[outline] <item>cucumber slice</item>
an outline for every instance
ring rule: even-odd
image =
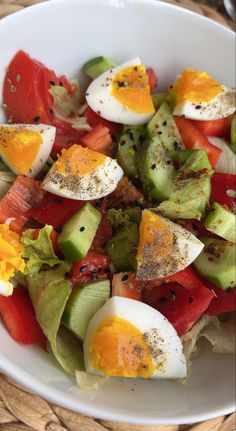
[[[168,93],[166,92],[160,92],[158,93],[152,94],[152,99],[155,110],[158,110],[162,104],[162,103],[166,101],[166,98]]]
[[[236,253],[235,244],[228,241],[221,240],[209,238],[200,238],[205,245],[204,249],[194,262],[194,265],[201,275],[209,280],[224,290],[230,288],[235,287],[236,283],[236,268],[235,264],[236,260]]]
[[[82,209],[81,209],[75,214],[69,220],[64,226],[62,232],[58,238],[58,244],[67,261],[72,263],[85,257],[92,243],[98,227],[100,223],[101,219],[101,215],[99,211],[90,204],[86,203]]]
[[[139,229],[137,223],[131,223],[128,225],[118,229],[116,234],[108,241],[107,246],[107,251],[111,258],[113,264],[118,272],[131,271],[135,271],[137,265],[136,260],[136,256],[139,238]]]
[[[172,160],[173,162],[177,164],[181,167],[195,151],[199,151],[197,150],[178,150],[180,151],[173,150],[169,150],[167,151],[169,156]]]
[[[125,128],[125,133],[123,133],[119,141],[118,147],[116,155],[117,161],[124,171],[125,175],[135,183],[139,183],[139,175],[138,168],[137,153],[140,147],[144,140],[144,127],[132,127],[130,128]]]
[[[235,113],[231,123],[231,132],[230,137],[231,141],[230,146],[231,150],[236,154],[236,115]]]
[[[213,203],[211,210],[204,221],[204,225],[206,229],[215,234],[227,240],[236,243],[236,215],[229,211],[218,203]]]
[[[167,150],[179,150],[183,148],[180,135],[176,125],[169,106],[167,102],[163,102],[162,104],[152,119],[147,125],[147,129],[149,136],[154,136],[158,135],[162,143]]]
[[[175,176],[175,170],[172,162],[168,155],[166,150],[161,141],[158,135],[153,137],[150,141],[147,141],[140,149],[138,155],[140,176],[144,191],[149,196],[160,201],[167,199],[170,196],[172,188],[172,182]]]
[[[62,319],[62,323],[82,341],[84,341],[85,336],[86,332],[89,322],[93,316],[103,305],[110,296],[110,284],[109,280],[103,280],[95,282],[89,283],[81,287],[74,288],[70,296],[65,309]]]
[[[83,69],[84,71],[90,78],[95,79],[103,73],[110,69],[115,67],[116,65],[113,61],[108,58],[101,56],[89,60],[87,63],[84,64]]]

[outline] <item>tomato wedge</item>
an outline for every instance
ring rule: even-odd
[[[12,296],[6,297],[0,295],[0,315],[9,333],[14,340],[22,344],[28,345],[31,344],[37,344],[46,350],[47,346],[47,340],[40,326],[36,319],[34,309],[27,291],[23,287],[19,285],[13,290]]]
[[[236,311],[236,287],[230,289],[224,290],[207,281],[207,286],[212,289],[212,290],[215,294],[215,295],[206,311],[206,314],[214,316],[223,313],[234,311]]]
[[[127,177],[123,177],[118,184],[116,190],[108,197],[108,201],[110,206],[118,206],[122,203],[126,205],[131,204],[135,204],[137,201],[141,203],[144,201],[144,196],[142,192],[133,185],[131,181],[129,181]]]
[[[95,237],[93,241],[93,247],[98,248],[105,246],[108,241],[112,236],[113,235],[112,226],[109,221],[104,214],[103,216],[102,214],[102,219],[96,233]]]
[[[153,68],[148,68],[146,72],[148,77],[149,82],[150,92],[152,93],[155,88],[156,88],[158,81],[157,77]]]
[[[205,149],[208,155],[209,160],[212,166],[216,166],[217,163],[222,152],[222,150],[218,148],[211,144],[203,134],[195,125],[193,121],[186,119],[182,117],[175,117],[175,121],[178,128],[184,145],[186,149]]]
[[[87,121],[92,128],[96,127],[97,125],[101,125],[108,128],[109,129],[111,133],[115,133],[117,129],[119,126],[119,124],[115,123],[112,122],[102,118],[89,107],[88,107],[83,116],[86,117]]]
[[[195,127],[196,126],[205,136],[222,137],[227,137],[230,135],[231,123],[232,119],[232,115],[225,118],[217,120],[205,121],[198,121],[194,120],[192,121]]]
[[[40,182],[31,178],[22,176],[18,176],[4,197],[0,200],[0,223],[5,223],[7,219],[10,219],[10,228],[14,231],[20,233],[24,230],[26,223],[30,218],[28,213],[29,209],[35,206],[39,206],[44,198],[45,192],[40,186]]]
[[[211,178],[211,194],[210,198],[211,202],[216,202],[222,205],[227,205],[228,209],[233,209],[236,203],[236,175],[214,172]]]
[[[112,140],[109,128],[106,127],[100,124],[96,126],[80,140],[80,144],[89,148],[92,150],[97,151],[106,155],[111,155],[112,149]]]
[[[103,253],[96,251],[90,250],[85,258],[79,261],[73,263],[70,274],[70,280],[74,287],[79,284],[83,284],[89,281],[93,281],[99,279],[106,279],[109,277],[110,273],[109,267],[110,263],[110,257]]]
[[[112,296],[119,296],[129,298],[140,301],[142,300],[142,298],[140,290],[140,284],[136,279],[136,275],[137,274],[133,273],[121,272],[123,273],[118,273],[113,275],[112,284]]]

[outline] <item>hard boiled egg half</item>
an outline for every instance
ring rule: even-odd
[[[123,171],[115,160],[98,152],[89,149],[76,144],[67,149],[63,149],[59,157],[47,174],[42,184],[42,188],[54,194],[72,199],[83,200],[88,200],[97,199],[106,196],[116,189],[118,183],[123,175]]]
[[[185,69],[182,73],[182,75],[178,77],[173,87],[176,97],[176,101],[177,103],[175,108],[173,114],[177,116],[184,116],[189,119],[198,120],[214,120],[221,119],[235,113],[235,100],[236,94],[235,89],[228,88],[220,84],[205,72],[202,72],[190,69]]]
[[[116,296],[109,299],[98,312],[94,315],[89,324],[86,335],[84,345],[84,352],[85,368],[88,373],[103,376],[138,378],[182,378],[186,377],[186,361],[182,349],[181,341],[174,328],[166,318],[159,312],[146,304],[132,299]]]
[[[40,124],[36,125],[26,124],[2,124],[0,127],[0,155],[3,160],[16,175],[23,175],[31,177],[35,177],[41,170],[50,155],[55,138],[56,131],[56,127]]]
[[[148,280],[164,278],[177,272],[185,268],[193,262],[201,252],[204,246],[202,242],[191,233],[179,225],[149,210],[142,211],[142,218],[139,230],[139,242],[137,256],[137,278],[141,280]]]
[[[88,105],[103,118],[118,123],[133,125],[142,125],[147,123],[152,117],[155,111],[151,96],[148,78],[145,67],[141,63],[140,58],[135,58],[131,60],[107,71],[94,80],[87,89],[86,98]]]

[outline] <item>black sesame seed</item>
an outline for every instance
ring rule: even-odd
[[[49,81],[49,83],[51,86],[55,86],[55,82],[53,81]]]
[[[110,268],[106,268],[105,271],[105,273],[110,274],[108,273],[112,273],[111,272]]]
[[[97,280],[97,276],[95,275],[93,275],[89,278],[92,280]]]
[[[161,135],[162,133],[162,131],[158,131],[158,135]]]
[[[156,167],[156,164],[152,164],[151,168],[153,171]]]
[[[127,281],[129,277],[129,275],[127,274],[122,277],[122,281]]]
[[[135,152],[137,152],[137,147],[138,146],[134,145],[132,147]]]
[[[61,198],[57,197],[56,197],[53,199],[55,203],[62,204],[63,202]]]
[[[40,121],[40,116],[35,116],[37,117],[34,117],[33,121],[36,123]]]
[[[129,130],[128,135],[131,141],[134,141],[134,136],[132,131],[130,131]]]
[[[167,302],[168,299],[165,297],[160,297],[159,300],[159,302]]]
[[[124,146],[126,143],[125,139],[124,141],[123,139],[120,143],[121,146]]]
[[[167,160],[167,164],[170,165],[172,164],[172,161],[171,160]]]
[[[53,110],[51,109],[49,110],[50,114],[53,114]]]
[[[189,303],[192,303],[193,301],[193,297],[190,296],[189,299]]]
[[[80,230],[80,232],[83,232],[85,229],[85,227],[81,227]]]
[[[173,89],[173,85],[169,85],[171,86],[168,88]]]
[[[80,272],[85,272],[87,268],[87,265],[84,265],[80,267]]]
[[[92,268],[91,271],[91,273],[95,274],[96,273],[99,271],[95,268]]]
[[[198,110],[201,109],[201,105],[196,105],[195,108],[196,109]]]
[[[60,81],[59,84],[61,87],[64,87],[63,83]]]
[[[167,121],[164,121],[162,124],[164,127],[167,126]]]

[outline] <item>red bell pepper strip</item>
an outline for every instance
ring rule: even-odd
[[[112,226],[104,214],[102,217],[102,219],[98,228],[95,236],[93,242],[93,247],[96,249],[105,246],[108,241],[112,236],[113,235]]]
[[[23,287],[19,285],[14,289],[12,296],[7,297],[0,295],[0,315],[9,333],[14,340],[22,344],[28,345],[31,344],[37,344],[46,350],[47,344],[47,340],[40,326],[36,319],[34,309],[27,291]]]
[[[112,122],[102,118],[89,107],[88,107],[86,111],[84,112],[83,116],[86,117],[88,124],[93,128],[97,126],[97,125],[101,125],[108,128],[109,129],[111,133],[115,133],[117,129],[119,126],[119,124],[115,123]]]
[[[136,273],[128,272],[130,273],[125,272],[119,273],[113,275],[112,284],[112,296],[119,296],[134,299],[139,301],[143,300],[142,299],[139,280],[138,282],[136,278]]]
[[[210,289],[214,292],[215,295],[205,312],[206,314],[214,316],[223,313],[231,312],[236,311],[236,287],[225,290],[222,289],[207,280],[204,280],[204,284]]]
[[[236,203],[236,175],[220,173],[216,172],[211,176],[211,194],[210,198],[211,202],[216,202],[222,205],[226,205],[229,209],[233,209]]]
[[[211,144],[203,134],[195,125],[193,121],[186,119],[182,117],[175,117],[175,121],[181,136],[184,145],[186,149],[205,149],[207,153],[210,162],[213,167],[216,165],[222,152],[222,150],[218,148]]]
[[[156,75],[154,69],[150,68],[148,68],[146,72],[148,77],[149,82],[150,92],[152,93],[153,91],[156,87],[158,83],[158,80]]]
[[[96,126],[80,140],[80,144],[91,149],[92,150],[102,153],[109,156],[112,152],[113,147],[112,142],[112,140],[110,132],[108,128],[100,124]]]
[[[232,115],[225,118],[217,120],[203,121],[197,121],[193,120],[192,123],[202,132],[204,136],[223,137],[229,137],[230,133],[232,117],[234,117]]]
[[[99,279],[107,279],[110,273],[109,266],[110,262],[110,258],[108,255],[95,251],[90,250],[85,258],[77,262],[73,263],[70,274],[70,280],[74,287],[79,284],[83,284],[89,281],[93,281]]]

